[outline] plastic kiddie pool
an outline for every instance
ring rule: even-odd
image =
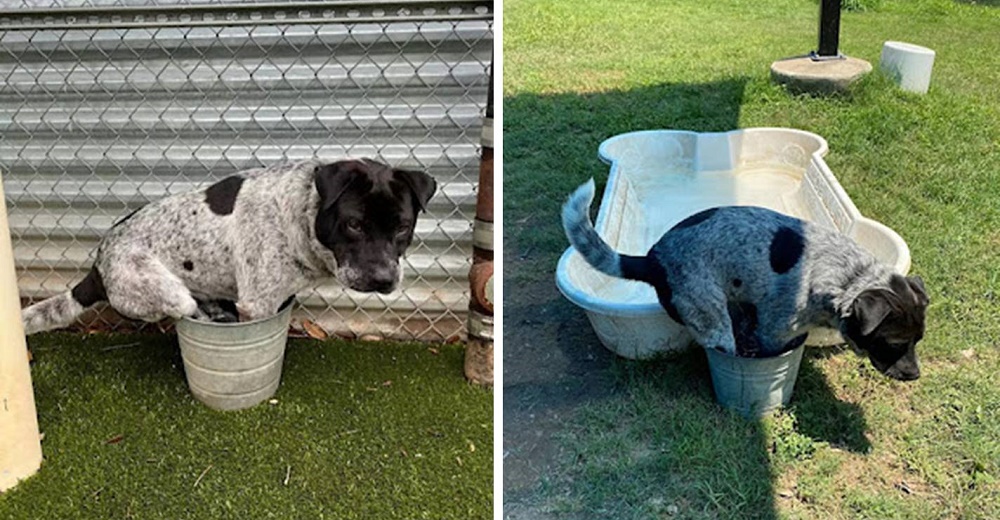
[[[599,147],[599,158],[610,165],[610,173],[594,227],[614,249],[627,254],[644,255],[660,236],[681,220],[701,210],[721,205],[748,205],[761,206],[836,229],[853,238],[879,260],[904,275],[910,268],[910,251],[900,236],[887,226],[862,216],[822,159],[829,149],[824,138],[801,130],[778,128],[752,128],[722,133],[699,133],[671,130],[639,131],[608,138]],[[686,349],[692,341],[685,328],[670,319],[658,302],[653,288],[647,284],[609,277],[591,268],[571,246],[559,260],[556,276],[558,288],[572,302],[584,309],[599,339],[607,348],[628,359],[647,358],[657,353]],[[807,344],[834,344],[843,342],[836,331],[819,328],[810,334]]]

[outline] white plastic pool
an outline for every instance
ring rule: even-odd
[[[595,224],[597,231],[619,252],[643,256],[657,239],[679,221],[703,209],[724,205],[752,205],[765,207],[837,229],[850,236],[882,261],[904,275],[910,268],[909,248],[897,233],[882,224],[862,216],[822,159],[828,149],[825,139],[813,133],[783,128],[753,128],[721,133],[699,133],[671,130],[642,131],[624,134],[607,139],[599,147],[599,158],[610,165],[610,174]],[[594,270],[570,246],[559,261],[556,278],[560,290],[570,301],[583,308],[603,345],[626,358],[646,358],[658,353],[688,348],[691,340],[684,328],[670,319],[657,301],[654,290],[646,284],[609,277]],[[830,344],[842,342],[836,331],[818,330],[809,335],[808,344]]]

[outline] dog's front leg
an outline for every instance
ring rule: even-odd
[[[241,298],[236,304],[240,322],[251,321],[266,318],[274,315],[279,311],[282,303],[288,299],[289,296],[281,294],[258,294],[251,298],[245,299]]]
[[[239,297],[236,306],[241,321],[249,321],[266,318],[275,315],[289,298],[303,288],[299,283],[287,276],[282,276],[278,273],[274,273],[272,277],[252,277],[239,287]]]
[[[271,317],[279,311],[281,306],[289,297],[303,288],[301,277],[294,268],[294,263],[285,250],[288,247],[283,237],[276,235],[274,227],[261,224],[256,229],[246,228],[243,233],[244,240],[234,247],[235,274],[238,294],[236,305],[240,321],[250,321]],[[251,215],[245,217],[248,222],[261,222],[263,217]]]
[[[279,265],[271,266],[264,265],[259,269],[244,271],[244,275],[237,278],[239,297],[236,305],[241,321],[248,321],[270,317],[277,313],[285,302],[308,285],[309,281],[294,272]]]
[[[238,289],[238,296],[236,307],[241,322],[262,319],[272,316],[279,311],[281,304],[298,288],[279,270],[265,265],[255,269],[245,269],[237,279]]]

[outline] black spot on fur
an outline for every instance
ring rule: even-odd
[[[189,260],[185,260],[182,265],[184,269],[188,271],[192,271],[194,267],[193,263]]]
[[[686,218],[671,228],[671,230],[676,230],[694,226],[711,218],[719,208],[711,208],[697,213]]]
[[[624,255],[620,255],[620,267],[624,278],[633,280],[646,281],[649,277],[649,270],[647,266],[647,257],[643,257]]]
[[[770,245],[770,264],[773,271],[779,274],[785,273],[792,269],[799,261],[804,250],[804,237],[797,231],[788,227],[781,227],[775,234]]]
[[[82,306],[86,308],[100,301],[104,301],[107,299],[106,290],[101,276],[96,267],[93,267],[84,279],[72,289],[71,293],[73,298]]]
[[[742,280],[737,278],[732,281],[732,285],[736,288],[740,288],[741,287],[743,283]]]
[[[245,179],[241,176],[237,175],[233,175],[222,180],[210,186],[206,191],[206,202],[212,212],[218,215],[229,215],[233,212],[237,196]]]
[[[646,263],[646,267],[648,272],[648,279],[644,280],[652,285],[656,291],[658,300],[661,305],[672,319],[679,324],[686,325],[672,301],[672,289],[670,285],[666,271],[662,265],[654,259],[650,258]]]
[[[664,308],[669,316],[676,322],[682,326],[686,326],[686,323],[680,315],[676,307],[672,302],[669,286],[667,286],[667,290],[662,297],[659,289],[657,292],[658,298],[661,304]]]

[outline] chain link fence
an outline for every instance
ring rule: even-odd
[[[440,189],[418,223],[415,241],[404,260],[406,277],[402,290],[387,296],[347,291],[334,281],[298,295],[299,315],[338,335],[430,340],[455,339],[464,333],[481,125],[488,90],[493,34],[493,2],[421,1],[322,1],[277,3],[141,0],[59,0],[15,2],[0,0],[0,158],[22,299],[34,301],[65,290],[81,279],[92,263],[100,237],[120,218],[156,198],[204,187],[236,171],[315,156],[332,160],[349,156],[378,158],[392,165],[425,170],[437,179]],[[105,308],[84,315],[81,326],[101,330],[133,327]]]

